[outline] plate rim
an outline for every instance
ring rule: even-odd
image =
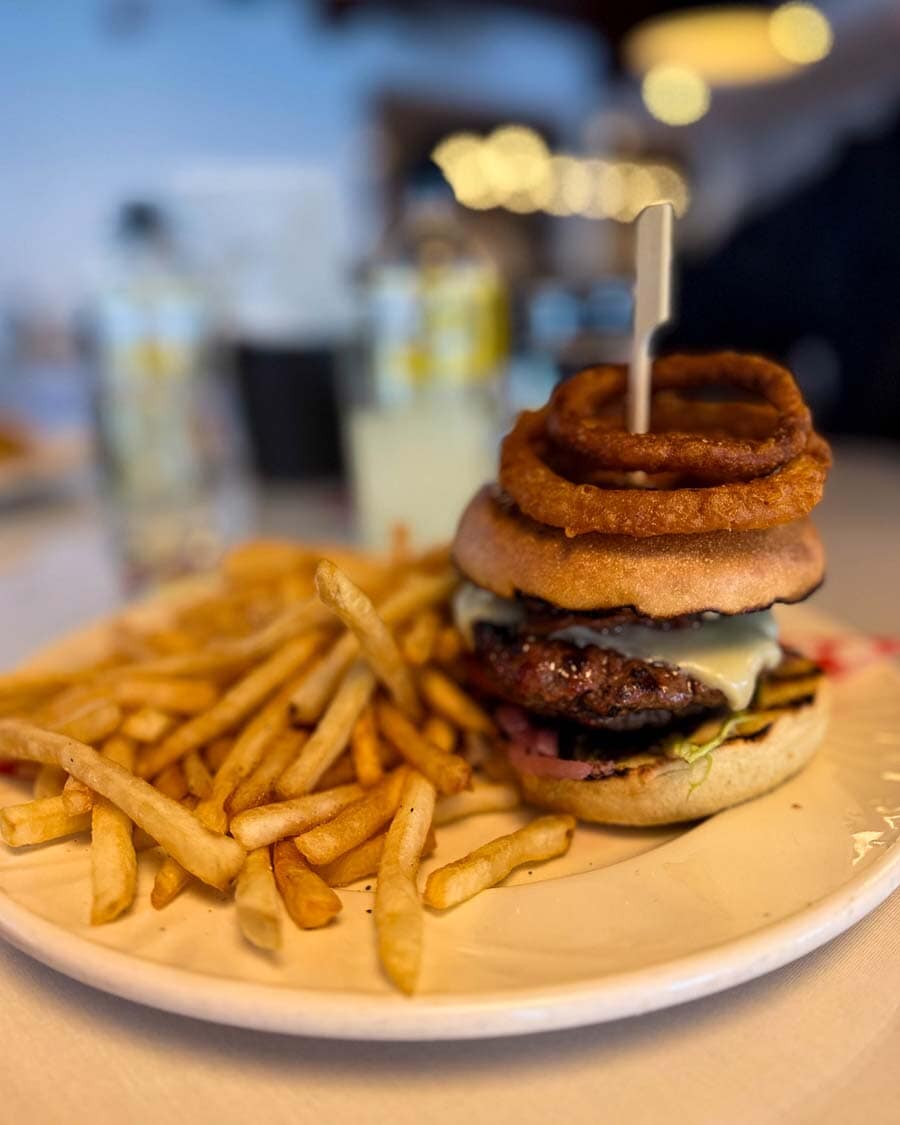
[[[513,989],[488,999],[417,997],[312,990],[231,979],[166,965],[96,943],[32,912],[0,890],[0,936],[26,955],[73,979],[117,997],[174,1014],[245,1029],[322,1038],[368,1041],[439,1041],[483,1039],[571,1029],[644,1014],[718,993],[776,970],[818,948],[852,927],[900,886],[900,846],[895,842],[848,883],[811,905],[775,923],[701,951],[652,966],[549,987]],[[135,960],[144,971],[135,975]]]

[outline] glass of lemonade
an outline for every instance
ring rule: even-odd
[[[371,272],[367,296],[367,328],[364,354],[346,379],[345,437],[361,538],[372,547],[385,544],[392,523],[404,522],[419,545],[451,537],[462,509],[475,490],[494,475],[500,426],[500,386],[507,353],[507,306],[497,267],[472,245],[449,204],[429,199],[410,211]]]

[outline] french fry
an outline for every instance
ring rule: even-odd
[[[234,651],[243,655],[248,662],[255,661],[268,655],[283,647],[286,643],[303,635],[331,628],[333,623],[317,598],[312,597],[304,601],[286,606],[273,620],[251,635],[231,642]],[[225,651],[226,642],[222,642],[222,647]]]
[[[343,752],[337,759],[321,776],[315,784],[314,793],[357,781],[356,772],[349,752]]]
[[[159,656],[181,654],[195,650],[197,641],[184,629],[172,627],[158,630],[147,636],[146,640],[154,651],[154,656],[143,658],[140,663],[149,662]]]
[[[227,757],[235,741],[229,737],[221,737],[209,744],[205,749],[203,753],[205,764],[212,774],[216,774]]]
[[[317,665],[292,699],[294,718],[298,724],[312,724],[320,718],[342,677],[359,653],[359,646],[355,636],[349,633],[341,637]],[[453,570],[445,568],[434,574],[411,573],[404,581],[401,586],[377,604],[378,615],[389,628],[394,628],[422,609],[439,603],[447,598],[460,580]]]
[[[182,765],[188,791],[199,799],[210,797],[213,787],[213,779],[203,759],[197,750],[192,750],[183,758]]]
[[[93,804],[93,794],[87,786],[74,777],[68,777],[63,787],[61,796],[66,812],[73,816],[91,811]]]
[[[359,651],[359,643],[351,632],[340,637],[313,667],[292,698],[291,703],[294,722],[301,724],[312,724],[321,717],[345,673],[351,666]]]
[[[415,989],[419,974],[422,951],[423,912],[416,881],[420,859],[430,827],[435,803],[435,789],[431,782],[416,771],[409,771],[399,805],[388,831],[379,867],[375,898],[374,913],[379,957],[386,974],[401,991],[411,994]]]
[[[131,821],[121,810],[104,798],[98,796],[93,802],[91,813],[91,856],[92,890],[91,925],[98,925],[112,921],[131,905],[136,890],[137,866]],[[114,736],[105,743],[102,754],[128,771],[133,770],[135,755],[134,745],[128,739]]]
[[[465,642],[460,632],[454,625],[448,625],[441,630],[436,640],[433,651],[433,659],[439,664],[446,666],[455,663],[461,656],[465,650]]]
[[[235,893],[235,901],[239,926],[245,939],[259,948],[273,950],[280,948],[282,939],[279,897],[272,868],[268,846],[252,850],[247,856],[237,881]]]
[[[49,842],[89,830],[91,821],[90,812],[72,815],[67,812],[61,796],[56,796],[7,807],[0,811],[0,835],[5,843],[12,848]]]
[[[493,840],[458,860],[432,872],[427,881],[424,894],[425,903],[437,909],[447,909],[471,898],[480,892],[501,882],[518,866],[547,860],[568,852],[576,822],[574,817],[565,815],[552,815],[538,818],[516,832]]]
[[[342,908],[341,900],[323,880],[311,870],[290,841],[279,841],[273,847],[273,865],[275,880],[289,915],[296,924],[303,929],[318,928],[328,924]]]
[[[253,772],[238,785],[227,802],[230,815],[235,816],[245,810],[265,804],[271,800],[276,780],[295,759],[309,736],[305,732],[291,729],[280,732],[266,750],[263,757]]]
[[[159,910],[170,904],[192,882],[192,875],[170,856],[166,856],[157,871],[150,897],[151,903],[154,909]]]
[[[288,605],[274,618],[250,634],[234,638],[216,639],[198,648],[196,638],[177,628],[157,631],[147,637],[157,648],[170,654],[115,666],[93,665],[70,670],[41,673],[13,673],[0,679],[0,703],[6,699],[27,701],[30,707],[34,702],[62,689],[61,702],[68,690],[97,695],[99,685],[112,685],[119,681],[132,679],[192,677],[234,672],[267,656],[291,639],[311,630],[332,627],[334,618],[315,597]]]
[[[34,721],[43,721],[42,715],[44,710],[37,701],[26,698],[19,699],[9,697],[0,699],[0,717],[16,717],[21,718],[28,717]]]
[[[423,666],[429,662],[441,627],[441,621],[437,612],[431,608],[426,608],[416,615],[403,635],[400,643],[403,656],[410,665]]]
[[[132,740],[120,733],[110,737],[102,746],[101,753],[106,757],[120,765],[124,768],[133,771],[136,757],[136,748]]]
[[[516,808],[521,804],[520,794],[516,786],[504,784],[478,784],[471,790],[441,798],[437,801],[434,817],[434,825],[438,826],[474,815],[506,811]]]
[[[487,734],[494,734],[494,724],[486,712],[454,681],[437,669],[431,667],[422,670],[419,679],[420,689],[428,704],[433,710],[464,730]]]
[[[360,880],[377,874],[387,836],[386,831],[370,838],[326,865],[316,868],[317,873],[331,886],[337,887],[347,886]],[[433,830],[429,830],[422,853],[423,858],[432,854],[436,846],[436,840]]]
[[[356,778],[363,787],[368,788],[377,784],[383,776],[383,769],[377,728],[373,709],[370,704],[361,712],[354,725],[350,741],[351,755]]]
[[[321,560],[316,571],[316,588],[320,600],[331,609],[355,635],[363,655],[373,671],[402,711],[412,719],[417,719],[422,711],[414,683],[392,634],[365,593],[329,560]]]
[[[402,521],[395,521],[390,527],[390,559],[393,566],[398,567],[408,563],[411,557],[411,535],[409,525]]]
[[[122,712],[116,704],[107,700],[99,700],[88,704],[78,713],[53,726],[56,732],[65,736],[90,745],[103,741],[117,730],[122,720]]]
[[[142,743],[155,743],[165,736],[173,727],[177,720],[173,715],[148,706],[141,708],[125,718],[121,726],[121,733],[126,736]]]
[[[382,856],[387,835],[385,831],[366,840],[360,844],[339,856],[330,863],[315,867],[316,872],[330,887],[341,887],[349,885],[363,878],[376,875]]]
[[[248,666],[260,657],[255,648],[264,648],[264,654],[268,654],[272,648],[260,644],[252,645],[249,637],[225,639],[201,648],[197,647],[196,639],[192,639],[188,647],[136,664],[110,670],[106,678],[111,682],[139,673],[143,677],[183,677],[228,675]]]
[[[139,675],[145,677],[180,677],[203,676],[235,672],[269,656],[292,640],[315,631],[332,628],[334,623],[333,615],[314,597],[303,602],[287,606],[275,619],[250,635],[222,640],[196,650],[176,653],[139,664],[111,670],[106,674],[106,678],[113,680]]]
[[[314,591],[311,573],[296,573],[285,575],[277,582],[276,587],[281,600],[286,604],[308,598]]]
[[[181,715],[192,715],[208,710],[215,703],[219,693],[215,684],[208,680],[152,679],[123,679],[111,688],[114,701],[125,707],[151,707],[163,712],[170,712]]]
[[[396,586],[398,572],[398,568],[390,558],[357,549],[347,548],[339,544],[319,543],[310,549],[310,556],[313,564],[312,571],[321,559],[329,558],[372,598],[380,598],[388,591]]]
[[[209,828],[224,834],[227,827],[226,805],[238,784],[254,770],[264,757],[270,744],[284,732],[289,718],[289,700],[297,684],[293,679],[279,689],[243,728],[233,742],[231,748],[216,773],[210,794],[202,801],[197,814]]]
[[[234,839],[215,835],[203,826],[190,812],[114,763],[105,759],[88,746],[53,732],[44,731],[17,720],[0,720],[0,756],[56,764],[119,807],[137,825],[143,828],[174,858],[200,880],[224,890],[236,875],[243,863],[244,851]]]
[[[332,789],[246,810],[233,818],[230,828],[234,838],[248,851],[303,832],[335,816],[344,808],[360,798],[365,792],[355,783]]]
[[[335,817],[297,836],[294,841],[297,848],[311,865],[327,864],[372,836],[390,820],[396,810],[405,781],[406,770],[400,769],[385,778],[364,796],[338,813]]]
[[[387,701],[383,700],[376,703],[376,714],[380,730],[410,764],[431,780],[440,794],[444,796],[459,792],[469,785],[471,777],[471,766],[462,757],[444,752],[428,742],[400,711]]]
[[[422,727],[422,736],[446,753],[453,753],[456,748],[457,740],[457,732],[453,725],[444,717],[436,715],[430,715]]]
[[[36,800],[60,795],[66,782],[66,774],[58,767],[46,764],[39,767],[33,782],[32,797]]]
[[[309,563],[307,549],[292,541],[269,539],[254,539],[242,543],[228,550],[221,562],[221,569],[226,578],[233,583],[247,585],[262,582],[270,582]]]
[[[276,782],[276,791],[280,797],[293,797],[311,791],[328,768],[346,748],[355,721],[372,696],[375,684],[373,672],[362,662],[352,665],[345,675],[338,690],[316,730],[302,749],[298,758]]]
[[[187,780],[181,763],[174,763],[157,775],[154,781],[154,786],[162,793],[176,801],[181,801],[186,795],[188,791]]]
[[[195,642],[206,638],[239,637],[245,635],[248,628],[253,628],[270,619],[279,606],[276,591],[270,587],[257,586],[214,595],[189,607],[181,615],[179,624],[194,636]]]
[[[151,659],[159,654],[159,650],[153,640],[144,632],[124,622],[113,623],[112,630],[112,641],[116,658],[121,664],[136,663]]]
[[[171,734],[164,742],[147,754],[140,764],[141,776],[152,777],[170,764],[232,729],[307,662],[321,643],[321,633],[310,633],[288,642],[234,685],[207,711],[190,719]]]
[[[45,672],[15,671],[0,676],[0,700],[13,699],[17,704],[22,700],[33,700],[55,693],[92,674],[93,669],[84,669],[79,671],[49,671]]]
[[[221,570],[230,583],[245,587],[252,585],[277,583],[300,574],[311,577],[317,563],[323,557],[336,553],[342,567],[362,586],[376,583],[390,573],[390,566],[366,553],[330,545],[301,544],[294,541],[275,539],[258,539],[243,543],[229,550],[221,563]]]
[[[150,898],[153,908],[159,910],[170,904],[177,897],[193,882],[193,876],[187,871],[173,858],[164,854],[155,876]],[[192,811],[196,808],[197,801],[195,797],[187,795],[179,803],[186,809]],[[135,839],[141,830],[135,827],[134,835]]]
[[[54,729],[103,701],[102,692],[94,682],[82,679],[48,699],[33,713],[32,720],[50,729]]]

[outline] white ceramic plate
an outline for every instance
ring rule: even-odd
[[[900,884],[900,672],[881,662],[834,684],[834,713],[827,744],[809,768],[777,791],[687,829],[645,831],[580,828],[567,859],[533,869],[445,915],[427,917],[425,958],[419,995],[410,1001],[391,991],[378,971],[372,929],[372,893],[364,886],[343,893],[344,912],[329,930],[302,933],[286,925],[286,947],[277,955],[265,956],[241,941],[231,903],[205,890],[191,890],[159,913],[147,901],[157,860],[151,852],[142,856],[139,900],[127,917],[107,927],[88,926],[88,844],[78,839],[51,846],[0,852],[0,932],[14,945],[65,974],[128,999],[199,1018],[260,1029],[341,1038],[388,1039],[452,1039],[528,1033],[600,1022],[668,1006],[736,985],[783,965],[834,937],[872,909]],[[478,818],[441,830],[440,864],[521,820],[512,814]],[[796,608],[783,615],[788,634],[822,628],[822,619]],[[0,805],[25,799],[20,782],[0,780]]]

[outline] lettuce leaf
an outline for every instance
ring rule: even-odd
[[[669,758],[679,758],[691,764],[705,757],[720,746],[734,731],[747,716],[748,711],[741,711],[727,718],[713,737],[706,742],[698,743],[692,742],[688,736],[678,735],[673,735],[668,738],[663,745],[663,751]]]

